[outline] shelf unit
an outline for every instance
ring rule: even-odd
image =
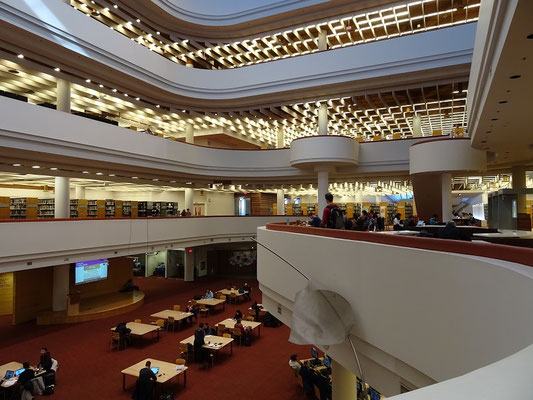
[[[176,216],[177,214],[178,207],[178,203],[172,202],[167,202],[166,205],[166,216]]]
[[[26,219],[26,198],[11,198],[10,201],[10,218],[13,219]]]
[[[111,218],[115,217],[115,201],[113,200],[105,200],[105,218]]]
[[[41,219],[49,219],[54,218],[55,212],[55,200],[52,198],[48,199],[38,199],[38,218]]]
[[[148,202],[138,202],[138,217],[146,217],[147,215],[148,206]]]
[[[90,218],[96,218],[98,214],[98,209],[97,200],[88,200],[87,207],[87,217]]]
[[[76,199],[72,199],[74,200],[70,200],[70,218],[79,218],[78,209],[78,202],[80,202]]]
[[[122,216],[125,217],[131,217],[132,215],[132,202],[130,201],[124,201],[122,204]]]

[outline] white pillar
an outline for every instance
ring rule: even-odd
[[[511,170],[512,172],[512,189],[526,189],[526,168],[523,166],[513,166]],[[526,194],[522,195],[517,195],[517,213],[526,213]]]
[[[185,134],[185,142],[188,143],[194,144],[194,128],[193,124],[188,124],[186,125]]]
[[[323,30],[319,32],[318,41],[318,47],[319,51],[327,50],[328,45],[327,42],[327,32],[324,30]]]
[[[54,204],[55,208],[54,217],[63,219],[70,218],[70,197],[69,178],[65,177],[55,177],[55,200]]]
[[[356,191],[354,197],[354,202],[357,203],[362,203],[363,201],[363,193],[360,191]]]
[[[412,126],[413,132],[413,137],[420,137],[422,136],[421,119],[419,115],[415,115],[413,118]]]
[[[60,111],[70,113],[71,107],[71,86],[70,82],[62,79],[57,79],[56,107],[57,111]]]
[[[53,311],[63,311],[67,309],[67,299],[69,292],[70,279],[69,278],[69,264],[65,265],[53,266],[53,299],[52,307]]]
[[[283,215],[285,214],[284,205],[284,190],[282,189],[277,189],[277,215]]]
[[[185,261],[184,270],[184,281],[194,281],[194,249],[192,248],[187,248],[186,247],[185,252],[184,263]]]
[[[324,101],[322,104],[321,102],[318,112],[318,129],[319,127],[318,134],[321,135],[328,135],[328,120],[327,109],[327,105]]]
[[[331,376],[332,380],[332,400],[336,400],[357,399],[357,377],[348,370],[334,360],[332,360],[332,367],[331,365],[332,372]]]
[[[194,213],[194,192],[192,188],[185,188],[185,209],[189,209],[191,213]]]
[[[453,216],[452,215],[452,189],[451,185],[452,181],[452,177],[450,173],[443,173],[441,177],[442,187],[441,191],[442,195],[442,221],[445,223],[452,220]]]
[[[277,148],[282,148],[284,147],[285,129],[284,127],[280,127],[277,132]]]
[[[78,199],[85,199],[86,197],[86,188],[83,186],[76,186],[75,189],[75,198]]]
[[[317,215],[322,217],[323,211],[327,204],[325,198],[325,194],[328,193],[329,187],[329,172],[326,168],[317,170],[318,180],[318,200],[317,198],[318,206]]]

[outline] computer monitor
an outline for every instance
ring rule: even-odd
[[[373,400],[380,400],[381,397],[379,393],[375,389],[371,388],[369,393],[370,395],[370,399]]]
[[[328,355],[324,356],[323,363],[326,368],[331,368],[331,360]]]
[[[155,374],[157,374],[159,370],[159,367],[151,367],[152,372]]]
[[[424,222],[425,221],[419,220],[417,224],[417,226],[424,226]]]
[[[24,372],[25,369],[23,368],[16,370],[14,375],[17,377],[23,372]]]
[[[10,370],[7,370],[5,374],[4,379],[9,379],[13,377],[14,375],[14,371]]]
[[[316,359],[318,359],[318,352],[316,348],[312,348],[311,351],[312,357]]]

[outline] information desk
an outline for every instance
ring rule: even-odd
[[[157,332],[157,338],[159,341],[159,335],[160,327],[156,325],[140,323],[132,322],[128,322],[125,326],[131,330],[130,335],[140,337],[141,345],[142,343],[143,336],[148,334]],[[116,326],[110,329],[113,332],[115,332]]]
[[[196,300],[196,303],[200,305],[203,305],[210,308],[214,308],[218,305],[222,305],[222,309],[225,310],[225,305],[226,301],[225,300],[217,299],[199,299],[201,300]]]
[[[203,338],[205,343],[202,347],[211,351],[217,352],[225,347],[229,345],[230,347],[230,355],[232,355],[232,347],[234,339],[232,338],[228,338],[220,336],[212,335],[207,335]],[[194,345],[194,335],[193,335],[185,339],[180,342],[181,344]]]
[[[526,247],[533,248],[533,232],[529,231],[511,230],[500,230],[499,232],[493,233],[473,233],[473,239],[479,239],[487,242],[506,245],[522,247]]]
[[[183,366],[179,366],[176,364],[158,360],[149,358],[147,358],[121,371],[123,378],[123,390],[126,390],[125,385],[126,379],[126,375],[132,376],[138,379],[140,370],[145,367],[146,362],[149,361],[151,362],[151,367],[158,367],[159,369],[157,376],[157,384],[163,384],[167,382],[178,375],[183,374],[184,378],[184,386],[186,386],[186,372],[189,367]]]
[[[496,233],[499,231],[496,229],[479,227],[475,226],[458,226],[456,227],[469,236],[471,236],[475,233]],[[425,230],[426,231],[433,234],[437,232],[440,228],[444,228],[446,225],[425,225],[421,226],[416,226],[410,227],[410,230],[419,231]]]
[[[258,328],[258,336],[260,336],[260,328],[262,324],[261,322],[252,321],[248,321],[243,319],[241,322],[244,327],[249,327],[253,330],[252,331]],[[236,320],[229,318],[228,318],[216,324],[215,326],[218,330],[218,324],[222,324],[227,328],[234,329],[236,322]]]
[[[174,321],[177,322],[185,319],[194,315],[191,313],[179,311],[169,310],[164,310],[157,313],[151,315],[150,317],[154,319],[163,319],[168,321],[169,317],[174,318]]]

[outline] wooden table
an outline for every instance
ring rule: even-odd
[[[159,336],[160,327],[156,325],[140,323],[132,322],[128,322],[125,326],[131,330],[130,335],[135,336],[139,336],[142,343],[143,336],[151,332],[157,332],[157,339],[159,340],[160,334]],[[116,327],[110,329],[113,333],[115,331]]]
[[[157,313],[151,315],[150,317],[156,319],[161,319],[168,320],[169,317],[173,317],[176,322],[183,320],[189,317],[193,316],[193,314],[191,313],[179,311],[169,310],[164,310]]]
[[[0,366],[0,379],[3,378],[8,370],[15,371],[19,369],[24,368],[23,367],[22,363],[16,362],[9,362]],[[7,389],[16,385],[16,383],[14,384],[9,385],[8,383],[6,386],[6,382],[9,382],[10,380],[2,383],[1,387],[5,389]]]
[[[268,311],[267,309],[263,307],[263,305],[258,303],[257,305],[262,308],[258,311],[261,312],[267,313]],[[251,311],[254,309],[251,307],[249,307],[249,310]]]
[[[208,307],[212,307],[214,308],[218,305],[222,304],[222,307],[224,311],[225,309],[225,305],[226,301],[224,300],[218,299],[212,298],[214,299],[204,299],[196,300],[196,303],[200,305],[204,305]]]
[[[239,290],[235,289],[223,289],[216,292],[225,295],[229,297],[233,294],[237,296],[243,296],[249,292],[246,291],[241,293]]]
[[[204,338],[205,343],[202,347],[208,350],[217,352],[222,349],[228,345],[230,345],[230,355],[232,355],[232,347],[234,339],[232,338],[228,338],[220,336],[210,335],[206,335]],[[194,345],[194,335],[193,335],[185,339],[180,342],[182,344],[187,344]]]
[[[184,368],[176,371],[177,364],[167,362],[149,358],[147,358],[121,371],[123,378],[123,390],[125,390],[126,375],[130,375],[138,379],[140,370],[145,367],[146,362],[149,361],[151,362],[151,367],[158,367],[159,369],[157,376],[157,383],[163,384],[175,377],[183,373],[184,377],[184,386],[186,386],[186,372],[188,367],[184,366]]]
[[[246,328],[246,327],[250,327],[253,331],[256,328],[258,328],[258,336],[260,336],[260,328],[262,324],[261,322],[242,320],[241,321],[242,325]],[[231,328],[232,330],[235,326],[236,322],[236,320],[229,318],[222,321],[221,321],[214,326],[218,328],[218,325],[221,324],[225,325],[226,328]]]

